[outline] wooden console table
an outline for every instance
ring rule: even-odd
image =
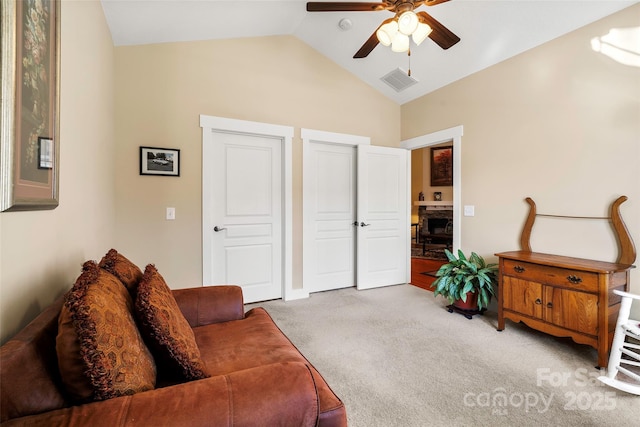
[[[518,251],[498,253],[499,263],[498,307],[498,331],[504,330],[506,319],[524,323],[535,329],[556,336],[571,337],[575,342],[592,346],[598,350],[598,366],[603,367],[608,364],[608,354],[612,341],[621,298],[613,293],[614,289],[628,291],[630,280],[630,270],[636,256],[635,248],[619,212],[619,205],[627,199],[624,195],[611,205],[611,216],[606,218],[611,220],[620,250],[617,261],[613,263],[532,252],[529,242],[532,228],[536,215],[535,203],[530,198],[526,199],[531,209],[521,237],[522,250]]]

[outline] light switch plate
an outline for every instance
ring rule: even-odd
[[[475,206],[473,205],[465,205],[464,208],[464,216],[473,217],[475,214]]]
[[[173,207],[167,207],[166,210],[166,220],[175,220],[175,208]]]

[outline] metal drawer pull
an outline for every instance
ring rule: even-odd
[[[567,276],[567,278],[568,281],[573,284],[578,284],[582,282],[582,279],[578,276],[572,275]]]
[[[514,269],[517,273],[521,273],[525,271],[525,268],[521,266],[517,265],[513,267],[515,268]]]
[[[540,305],[542,304],[542,302],[540,298],[539,298],[535,300],[535,304]]]
[[[548,302],[547,304],[547,308],[553,308],[553,306],[552,302]]]

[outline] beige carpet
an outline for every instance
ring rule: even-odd
[[[410,285],[402,285],[358,292],[353,288],[313,294],[309,299],[287,302],[279,300],[249,305],[247,309],[257,305],[265,307],[280,327],[317,368],[347,407],[349,425],[353,427],[428,426],[638,426],[640,418],[640,398],[604,386],[597,381],[596,352],[590,347],[576,344],[568,339],[551,337],[510,321],[503,332],[496,332],[496,307],[470,320],[445,310],[446,301],[432,293]]]

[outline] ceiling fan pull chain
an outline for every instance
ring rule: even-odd
[[[408,75],[410,78],[411,74],[411,51],[410,49],[406,52],[408,52]]]

